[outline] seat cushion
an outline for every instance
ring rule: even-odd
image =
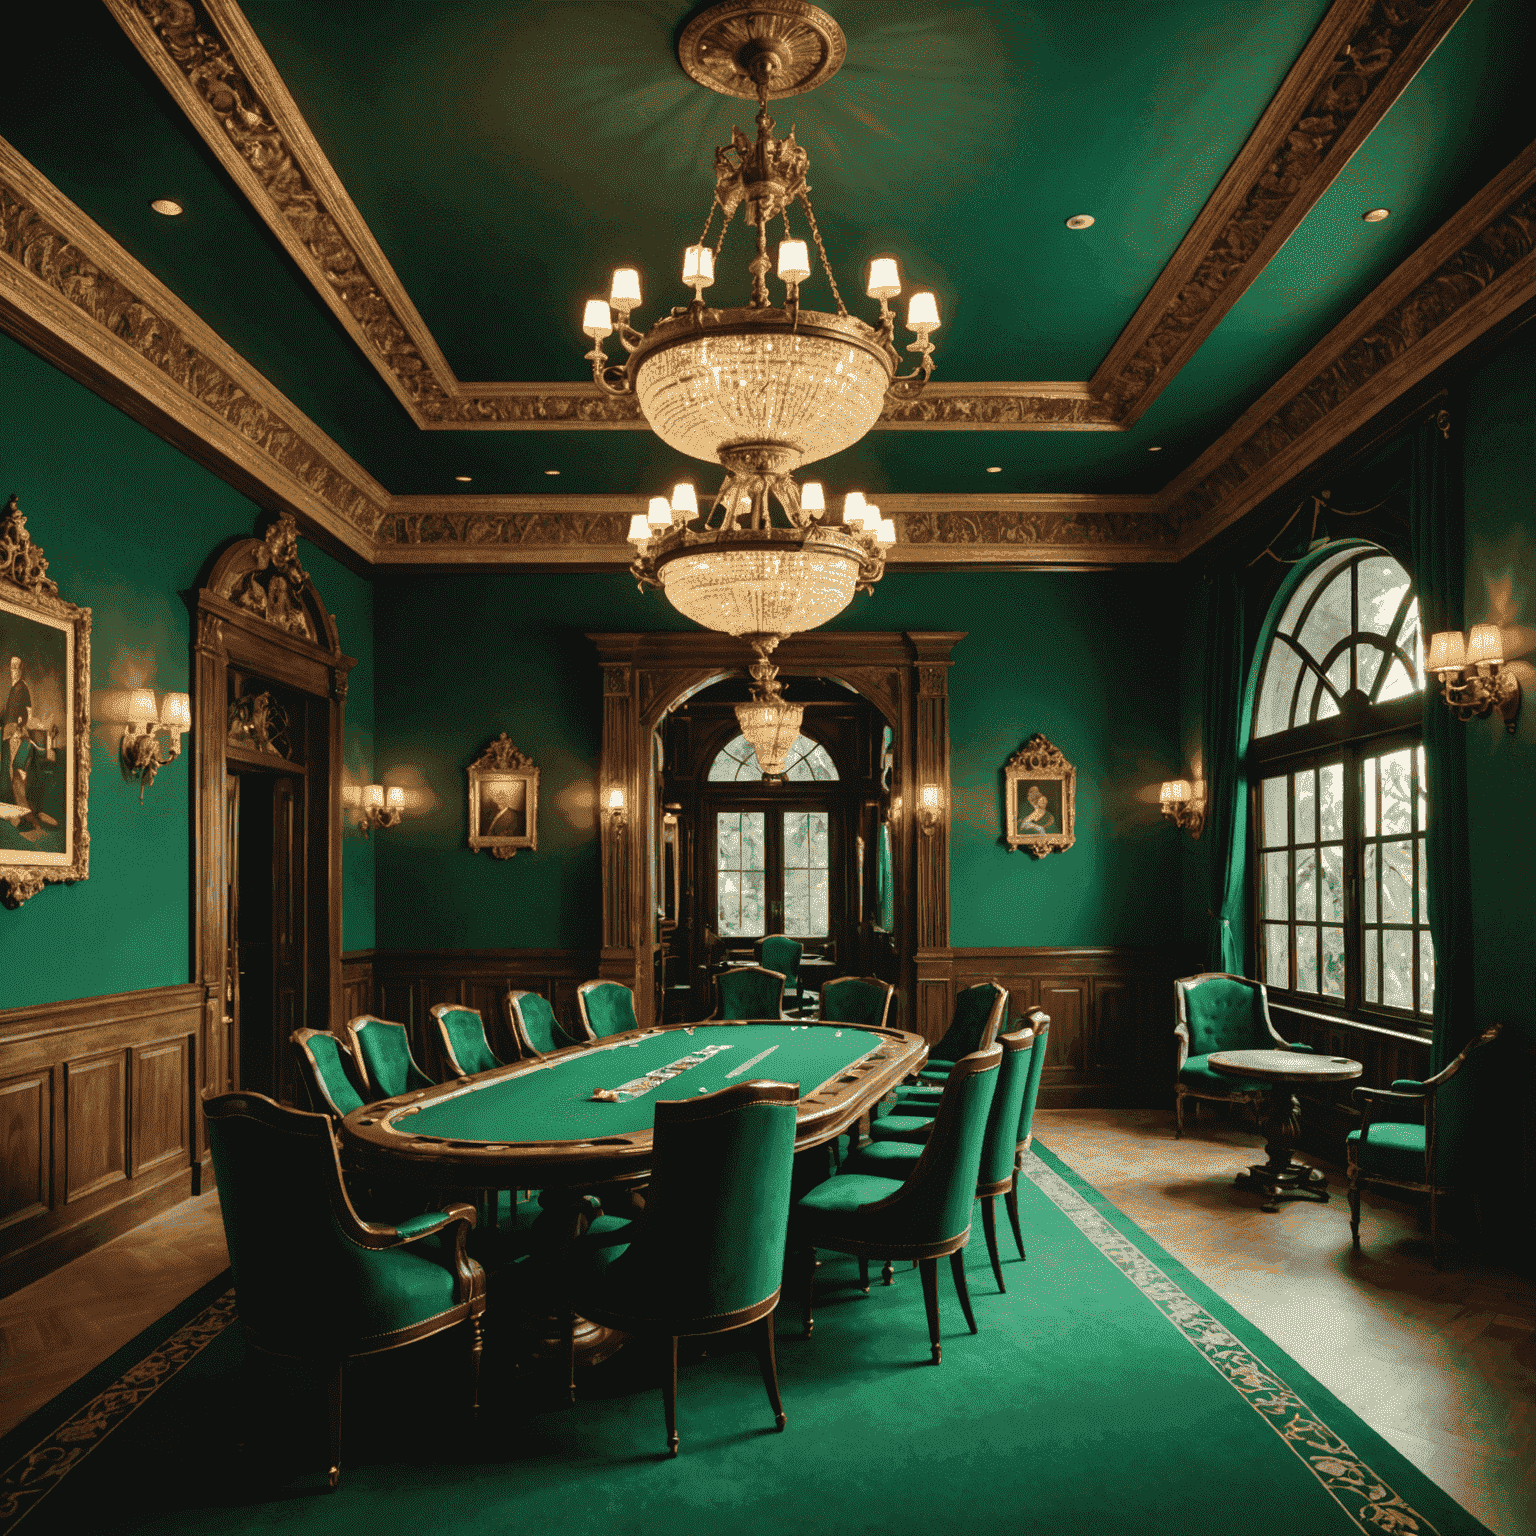
[[[1362,1142],[1360,1130],[1352,1131],[1347,1137],[1350,1153],[1357,1162],[1362,1173],[1422,1183],[1426,1182],[1425,1154],[1426,1150],[1426,1132],[1423,1124],[1379,1122],[1371,1125],[1366,1139]]]
[[[1239,1093],[1263,1093],[1269,1085],[1259,1081],[1232,1077],[1217,1072],[1209,1066],[1209,1055],[1189,1057],[1178,1075],[1178,1082],[1185,1087],[1204,1096],[1219,1097]]]
[[[927,1141],[934,1121],[934,1116],[897,1113],[871,1121],[871,1135],[876,1144],[897,1143],[921,1145]]]
[[[885,1179],[905,1180],[915,1166],[922,1153],[923,1146],[899,1141],[878,1141],[862,1148],[845,1162],[842,1176],[871,1175]]]
[[[803,1224],[807,1231],[835,1231],[841,1219],[849,1216],[863,1206],[885,1200],[900,1189],[902,1178],[844,1173],[838,1173],[811,1190],[798,1201],[793,1212],[795,1222]]]

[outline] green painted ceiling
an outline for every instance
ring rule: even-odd
[[[1324,0],[1100,0],[1094,5],[845,0],[832,6],[849,39],[849,63],[821,91],[776,104],[810,150],[817,211],[845,294],[857,294],[868,255],[886,251],[941,294],[940,378],[965,381],[1086,379],[1112,343],[1250,131],[1325,7]],[[620,261],[640,265],[650,296],[641,323],[686,297],[671,273],[707,209],[709,154],[753,108],[697,88],[677,67],[673,40],[688,11],[675,3],[245,0],[245,9],[323,147],[460,378],[577,381],[585,376],[579,307]],[[24,25],[28,67],[8,79],[0,132],[395,493],[450,492],[467,472],[472,493],[644,491],[700,469],[641,432],[419,432],[237,191],[104,8],[90,0],[40,7]],[[1291,240],[1131,433],[878,433],[819,469],[827,484],[888,492],[1155,491],[1536,135],[1536,98],[1520,44],[1529,0],[1477,0]],[[713,296],[745,290],[745,235],[735,230]],[[188,208],[181,220],[161,220],[146,204],[168,194]],[[1363,225],[1360,211],[1383,204],[1394,211],[1383,225]],[[1093,230],[1067,232],[1064,218],[1093,212]]]

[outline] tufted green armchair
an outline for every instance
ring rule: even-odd
[[[577,1001],[580,1024],[588,1040],[596,1040],[639,1028],[632,990],[621,983],[603,980],[593,980],[582,983],[577,990]]]
[[[1383,1185],[1429,1194],[1431,1241],[1435,1265],[1440,1265],[1439,1226],[1439,1199],[1453,1188],[1461,1171],[1438,1135],[1444,1100],[1471,1094],[1476,1071],[1464,1071],[1471,1055],[1498,1040],[1504,1025],[1496,1023],[1473,1040],[1440,1072],[1425,1080],[1399,1079],[1388,1090],[1357,1086],[1351,1095],[1363,1113],[1360,1127],[1345,1138],[1353,1247],[1359,1249],[1360,1189],[1363,1184]],[[1392,1117],[1403,1112],[1415,1117],[1406,1123]]]
[[[328,1117],[284,1108],[260,1094],[237,1092],[204,1099],[204,1111],[242,1328],[248,1345],[261,1353],[311,1362],[326,1371],[329,1393],[329,1480],[333,1489],[340,1478],[342,1377],[346,1360],[399,1348],[467,1321],[472,1404],[477,1405],[486,1275],[465,1252],[465,1239],[476,1218],[471,1207],[462,1204],[389,1223],[363,1221],[347,1196]]]
[[[1241,1103],[1257,1113],[1266,1099],[1270,1084],[1224,1076],[1209,1067],[1209,1056],[1215,1052],[1250,1049],[1312,1050],[1307,1044],[1286,1042],[1274,1028],[1269,1015],[1265,985],[1246,978],[1225,973],[1203,973],[1175,981],[1176,1021],[1176,1137],[1182,1135],[1185,1099]]]

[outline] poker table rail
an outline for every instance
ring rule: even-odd
[[[466,1097],[514,1088],[518,1081],[613,1052],[614,1076],[625,1075],[624,1047],[669,1037],[659,1054],[671,1061],[674,1039],[679,1057],[703,1045],[694,1031],[708,1031],[707,1040],[732,1029],[782,1028],[791,1047],[794,1032],[828,1030],[868,1037],[869,1049],[803,1094],[797,1107],[796,1152],[807,1151],[840,1135],[896,1084],[925,1064],[928,1048],[921,1036],[901,1030],[828,1021],[744,1020],[645,1027],[369,1104],[346,1116],[340,1131],[348,1167],[436,1190],[480,1190],[590,1184],[643,1175],[649,1166],[652,1148],[651,1115],[643,1126],[609,1134],[572,1137],[530,1135],[515,1098],[503,1105],[509,1134],[484,1137],[422,1134],[413,1122],[443,1105],[474,1109]],[[774,1056],[747,1059],[748,1076],[733,1081],[797,1081],[792,1052],[775,1065]],[[690,1079],[683,1072],[675,1089],[666,1081],[642,1095],[650,1101],[691,1096]]]

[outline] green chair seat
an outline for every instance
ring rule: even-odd
[[[877,1144],[900,1143],[919,1144],[926,1142],[934,1122],[934,1114],[894,1113],[871,1121],[871,1134],[873,1142]]]
[[[1213,1097],[1243,1093],[1264,1093],[1270,1085],[1261,1081],[1234,1077],[1215,1071],[1209,1064],[1209,1054],[1189,1057],[1177,1075],[1179,1083],[1198,1092],[1203,1096]]]
[[[1347,1135],[1348,1155],[1354,1158],[1363,1176],[1378,1175],[1410,1182],[1426,1183],[1426,1127],[1421,1124],[1382,1121],[1371,1124],[1366,1140],[1358,1129]]]
[[[1224,1076],[1208,1069],[1207,1058],[1220,1051],[1255,1049],[1276,1050],[1310,1050],[1305,1044],[1292,1045],[1279,1035],[1270,1018],[1264,984],[1227,973],[1204,973],[1175,980],[1176,1036],[1176,1136],[1182,1135],[1186,1098],[1198,1106],[1200,1100],[1243,1101],[1255,1109],[1268,1084]]]
[[[900,1177],[853,1173],[844,1171],[813,1188],[796,1203],[797,1217],[845,1214],[858,1211],[861,1207],[881,1201],[898,1192],[901,1184]]]
[[[904,1181],[913,1170],[922,1154],[922,1143],[885,1140],[868,1143],[844,1162],[843,1175],[866,1175],[888,1180]]]

